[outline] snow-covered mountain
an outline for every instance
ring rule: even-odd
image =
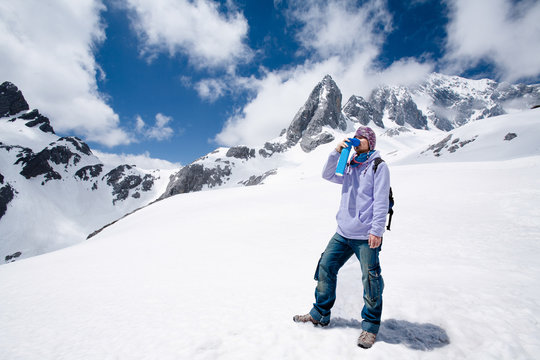
[[[448,133],[414,129],[396,136],[380,135],[380,146],[389,164],[395,201],[392,231],[386,232],[380,259],[385,284],[383,318],[376,344],[366,352],[355,345],[361,330],[362,291],[359,267],[355,256],[340,269],[336,301],[329,328],[293,323],[291,316],[308,312],[313,302],[313,275],[318,259],[336,228],[335,215],[339,205],[340,186],[321,179],[320,171],[335,143],[322,144],[308,154],[298,146],[270,157],[281,156],[289,162],[274,163],[276,174],[266,178],[265,185],[202,191],[169,197],[120,220],[86,242],[51,253],[0,266],[0,344],[3,359],[171,359],[352,359],[366,356],[377,359],[536,359],[540,351],[538,328],[540,321],[540,262],[540,210],[540,152],[536,135],[540,133],[540,108],[476,121]],[[259,160],[246,150],[244,158],[235,158],[235,172]],[[398,146],[411,156],[391,157],[388,150]],[[219,156],[225,157],[228,150],[221,149]]]
[[[219,148],[177,171],[169,178],[171,171],[147,171],[128,165],[107,168],[80,139],[73,137],[58,138],[48,119],[36,110],[30,110],[22,94],[13,84],[3,83],[0,89],[0,257],[7,261],[43,253],[80,242],[104,226],[157,199],[165,199],[173,195],[211,189],[250,186],[284,178],[282,173],[303,177],[305,164],[317,164],[322,153],[326,152],[329,144],[347,136],[360,124],[372,126],[378,135],[378,147],[387,161],[423,162],[439,158],[454,158],[484,144],[485,126],[478,124],[479,128],[465,126],[483,118],[523,110],[540,103],[540,86],[500,84],[490,80],[475,80],[432,74],[425,82],[409,87],[381,87],[374,90],[368,99],[353,95],[343,106],[341,90],[330,76],[326,76],[315,86],[286,129],[277,137],[257,147],[237,146],[229,148]],[[510,126],[503,136],[517,134],[516,140],[495,140],[503,144],[498,150],[520,147],[519,142],[530,140],[526,132],[520,132],[511,119],[503,116],[494,121]],[[21,227],[21,219],[25,219],[26,225]]]
[[[51,251],[83,241],[92,231],[154,200],[162,193],[170,174],[159,170],[145,170],[129,165],[122,165],[112,168],[106,166],[92,152],[88,145],[75,136],[61,137],[56,135],[50,121],[36,109],[30,109],[21,91],[13,84],[5,81],[0,87],[0,261],[7,262]]]
[[[289,127],[283,130],[278,138],[269,141],[260,147],[251,148],[244,146],[220,148],[198,159],[175,174],[161,198],[178,194],[215,188],[258,184],[278,172],[277,168],[286,164],[294,166],[308,159],[303,153],[310,153],[321,145],[346,137],[360,124],[372,126],[381,139],[379,147],[383,149],[386,157],[397,158],[405,156],[417,145],[426,145],[439,137],[441,141],[449,136],[447,132],[477,120],[526,109],[540,103],[540,85],[513,85],[487,80],[473,80],[433,73],[426,81],[411,87],[398,86],[394,87],[383,86],[374,90],[368,100],[358,96],[351,96],[343,107],[341,90],[328,74],[316,85],[304,104],[294,117]],[[465,146],[464,139],[455,146]]]

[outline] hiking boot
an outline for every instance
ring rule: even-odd
[[[364,330],[363,330],[361,334],[358,339],[357,344],[360,347],[366,349],[370,348],[375,343],[376,339],[376,334],[371,333]]]
[[[293,317],[293,321],[296,322],[306,323],[309,322],[313,323],[316,326],[321,326],[323,327],[328,325],[328,323],[322,323],[316,320],[308,313],[309,314],[301,315],[296,315]]]

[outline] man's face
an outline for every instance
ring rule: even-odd
[[[369,144],[368,139],[362,136],[356,136],[354,137],[360,140],[360,145],[354,148],[356,152],[356,153],[361,154],[359,153],[364,153],[369,151]]]

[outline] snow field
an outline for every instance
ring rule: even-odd
[[[281,169],[262,186],[225,189],[174,196],[137,211],[82,244],[0,267],[0,347],[7,359],[325,359],[367,357],[375,359],[401,358],[414,359],[532,359],[540,354],[539,324],[540,230],[538,205],[540,198],[540,156],[513,160],[390,166],[396,202],[392,231],[385,234],[381,262],[385,282],[383,323],[377,344],[368,351],[356,347],[363,296],[359,266],[354,256],[342,269],[338,278],[338,295],[330,327],[322,329],[292,322],[292,316],[310,311],[315,285],[313,274],[320,255],[334,231],[340,188],[317,177],[315,160],[298,169]]]

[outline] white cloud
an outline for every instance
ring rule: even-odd
[[[446,49],[446,72],[453,73],[459,73],[484,61],[493,63],[502,80],[515,81],[530,77],[537,77],[540,73],[540,2],[532,0],[526,0],[518,2],[507,0],[447,0],[450,10],[450,21],[447,29],[448,37]]]
[[[91,151],[103,162],[105,166],[113,168],[123,164],[134,165],[142,169],[150,170],[155,169],[171,170],[180,168],[182,165],[178,163],[173,163],[166,160],[154,158],[151,157],[149,152],[145,152],[141,154],[117,154],[107,153],[95,150]]]
[[[315,51],[316,55],[313,59],[290,69],[265,72],[261,78],[251,80],[251,88],[255,93],[254,98],[228,119],[220,133],[216,135],[215,142],[229,146],[244,144],[254,146],[261,145],[266,141],[278,136],[281,130],[289,126],[295,114],[304,103],[314,87],[326,74],[330,74],[342,92],[342,106],[352,94],[368,97],[373,88],[382,84],[406,85],[424,79],[433,69],[433,64],[410,59],[404,59],[383,70],[378,68],[376,60],[383,42],[383,37],[391,28],[390,18],[383,4],[378,1],[369,2],[358,8],[353,7],[353,2],[340,0],[326,2],[309,0],[302,2],[291,1],[290,21],[302,24],[297,37],[306,51]],[[238,86],[245,83],[237,79]]]
[[[222,79],[216,79],[210,78],[212,79],[204,79],[196,83],[194,87],[200,97],[211,102],[215,101],[226,93],[226,82]]]
[[[135,127],[137,132],[150,139],[153,139],[159,141],[166,140],[172,137],[174,133],[174,131],[171,127],[167,126],[173,119],[172,117],[166,116],[160,113],[155,116],[155,124],[151,127],[147,126],[141,116],[137,115],[136,119],[136,123]]]
[[[316,51],[323,59],[334,55],[345,56],[365,51],[370,51],[371,48],[380,46],[384,40],[385,34],[391,30],[391,16],[385,8],[383,1],[379,0],[370,1],[359,7],[356,5],[357,1],[347,0],[324,1],[320,0],[294,0],[289,2],[291,9],[288,14],[292,21],[300,22],[303,26],[297,34],[297,38],[304,48]]]
[[[120,128],[118,116],[107,103],[104,96],[97,89],[96,76],[104,77],[103,72],[96,63],[92,50],[105,40],[104,26],[100,21],[100,13],[106,9],[100,0],[79,0],[75,2],[55,0],[48,1],[34,0],[0,2],[0,81],[10,81],[19,87],[32,108],[38,108],[43,113],[51,118],[51,122],[56,131],[75,133],[89,141],[93,141],[109,146],[129,143],[131,140],[125,131]]]
[[[237,63],[249,60],[252,56],[251,50],[243,43],[247,36],[248,26],[247,21],[242,14],[229,6],[225,11],[220,11],[218,3],[210,0],[121,0],[131,12],[132,24],[137,32],[143,46],[142,51],[145,56],[152,58],[163,52],[173,56],[179,53],[187,55],[192,65],[198,68],[234,68]]]

